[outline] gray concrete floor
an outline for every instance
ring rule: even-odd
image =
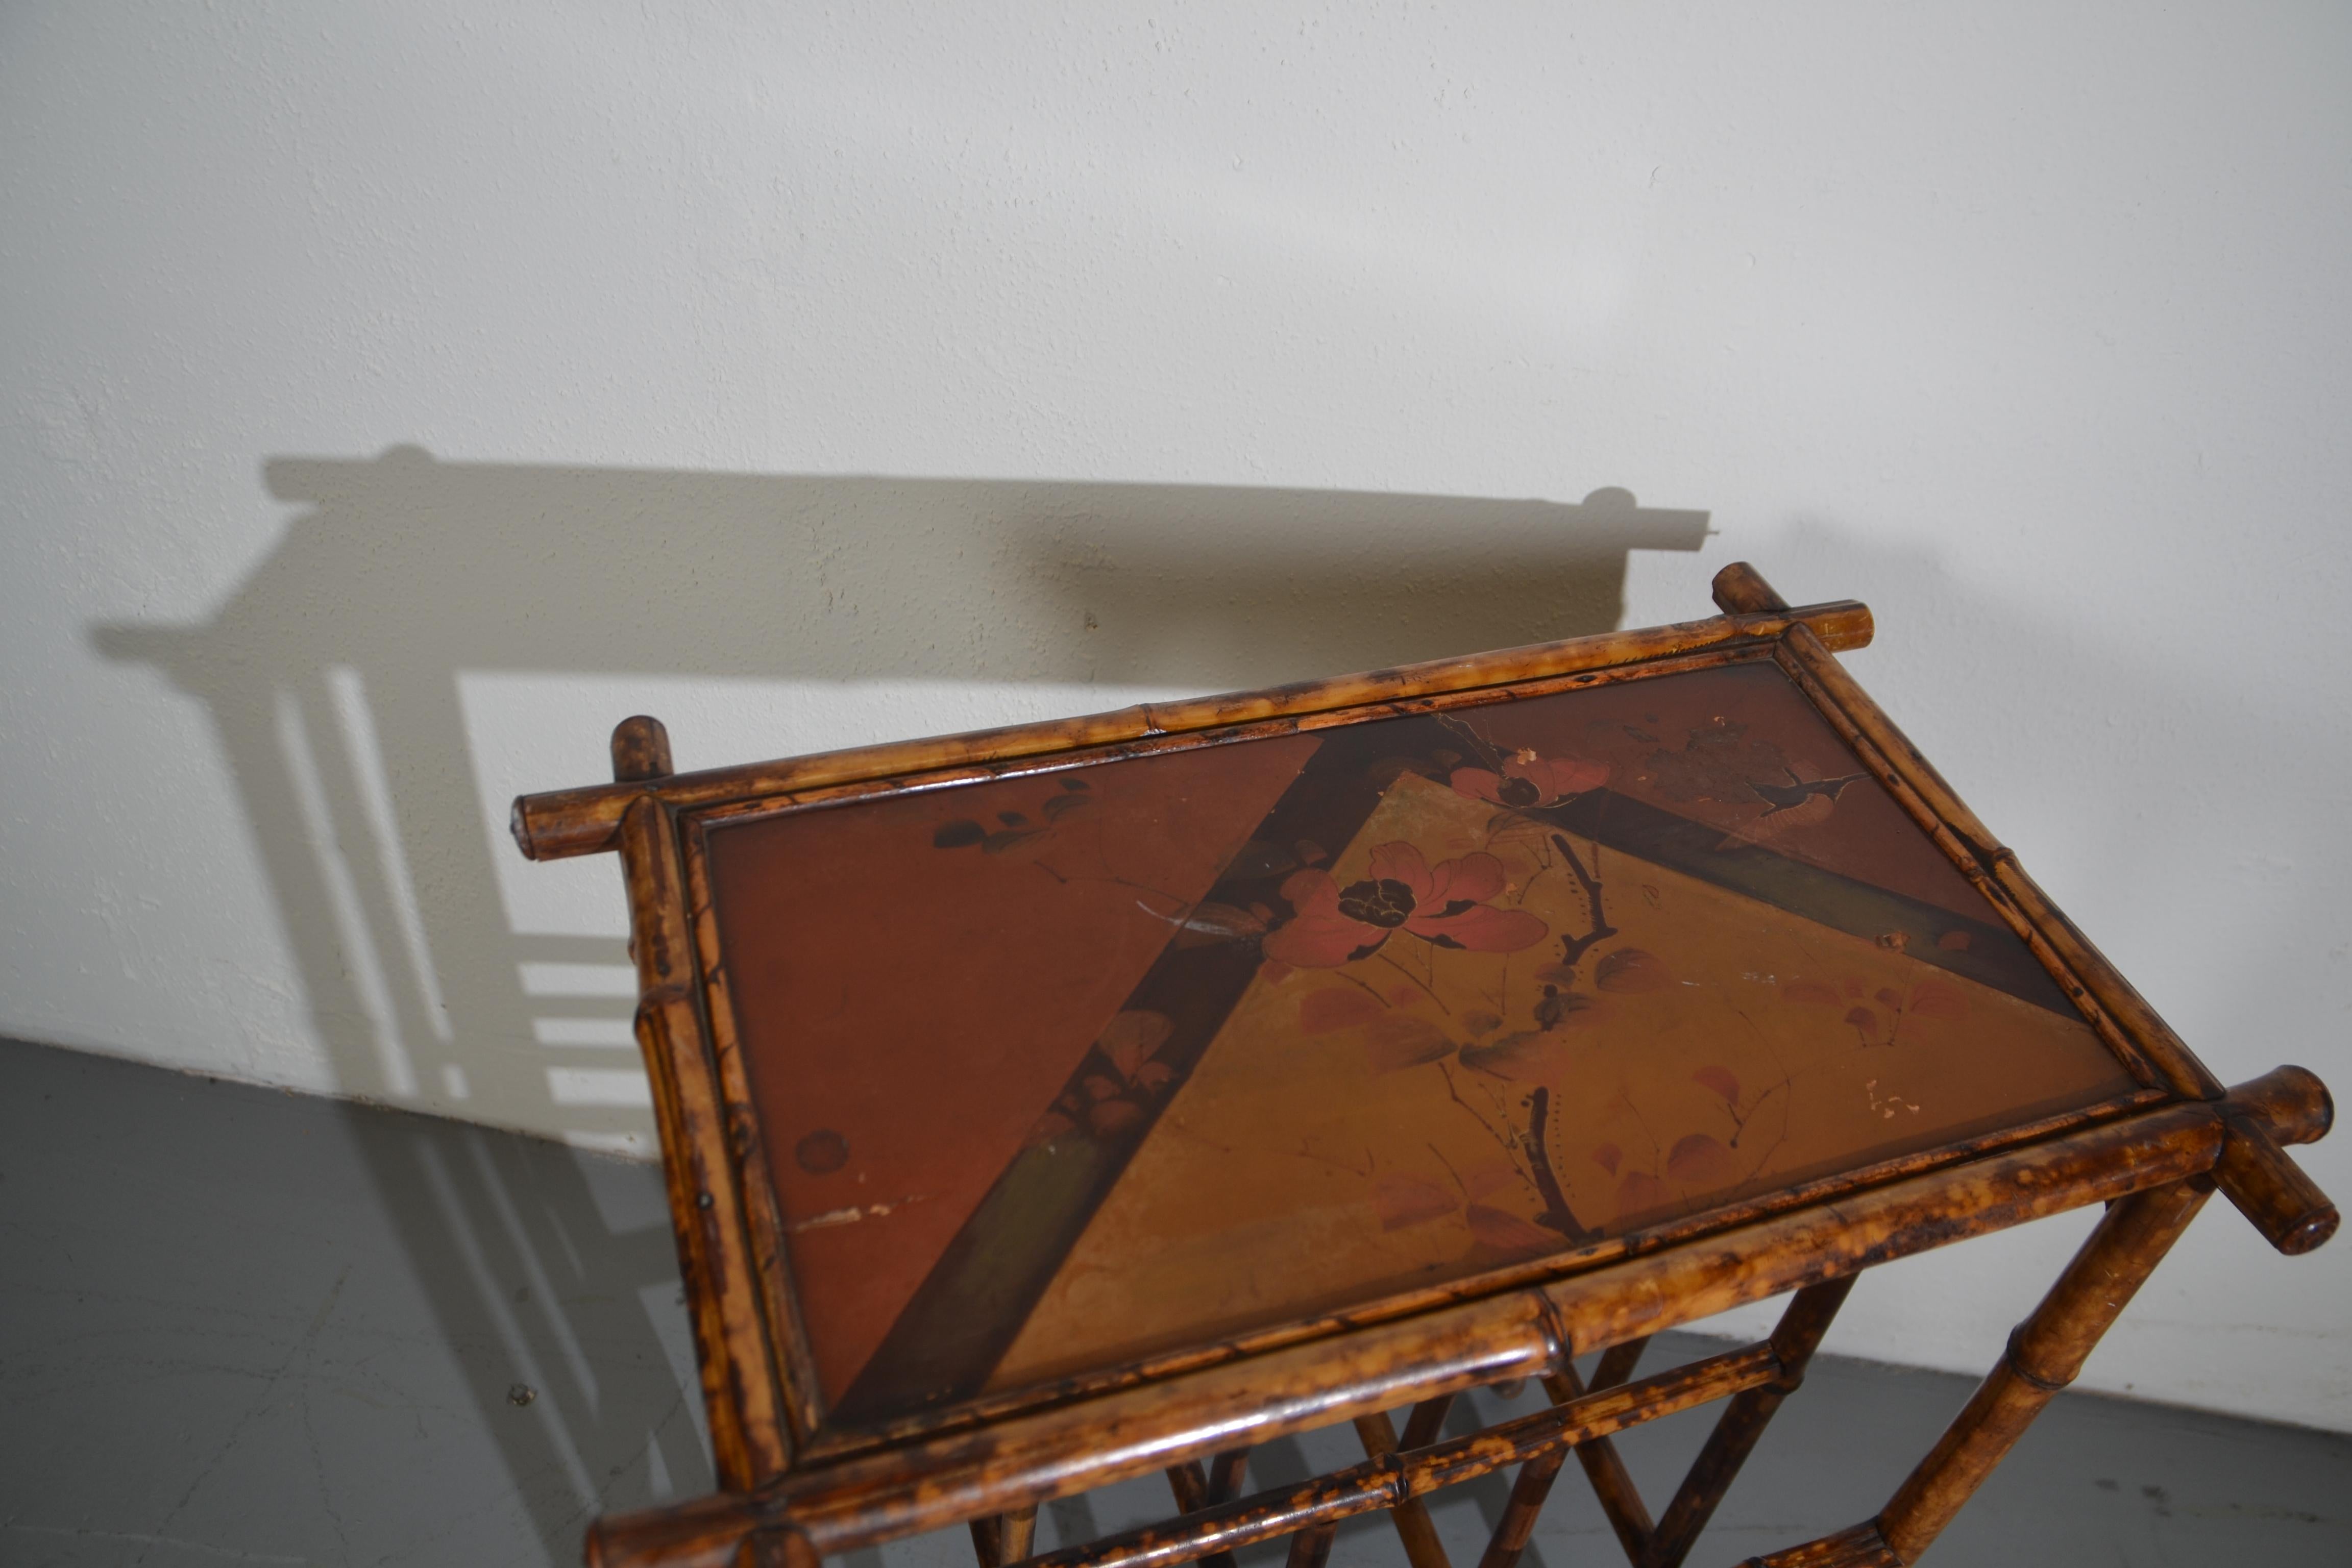
[[[708,1490],[710,1474],[658,1177],[653,1169],[444,1121],[235,1086],[48,1048],[0,1041],[0,1561],[11,1564],[571,1563],[595,1513]],[[1927,1560],[1936,1564],[2352,1563],[2352,1438],[2094,1396],[2061,1398]],[[1784,1411],[1691,1560],[1705,1568],[1844,1525],[1869,1514],[1968,1395],[1969,1380],[1824,1357]],[[1570,1466],[1527,1559],[1531,1568],[1580,1568],[1620,1560],[1603,1521]],[[1165,1514],[1164,1487],[1140,1480],[1049,1507],[1040,1534],[1051,1545]],[[1696,1412],[1627,1435],[1623,1449],[1646,1494],[1664,1500],[1710,1419]],[[1252,1486],[1275,1485],[1360,1458],[1344,1428],[1269,1445],[1253,1457]],[[1445,1495],[1435,1513],[1456,1563],[1474,1563],[1508,1487],[1496,1476]],[[961,1530],[853,1556],[854,1568],[968,1568]],[[1343,1530],[1334,1563],[1398,1568],[1403,1557],[1377,1515]],[[1684,1338],[1654,1348],[1651,1367],[1721,1347]],[[1454,1424],[1492,1419],[1503,1407],[1484,1394]],[[1270,1546],[1244,1555],[1256,1568],[1280,1562]]]

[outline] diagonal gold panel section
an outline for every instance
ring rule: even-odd
[[[1249,989],[1053,1281],[992,1380],[1003,1388],[1486,1268],[2129,1092],[2134,1085],[2086,1025],[1868,938],[1833,929],[1405,773],[1332,868],[1343,886],[1368,878],[1381,846],[1412,844],[1431,868],[1484,853],[1503,863],[1503,889],[1491,902],[1542,920],[1545,939],[1516,952],[1449,951],[1396,927],[1375,953],[1329,967],[1266,966]],[[1562,965],[1596,922],[1589,881],[1598,881],[1604,937]]]

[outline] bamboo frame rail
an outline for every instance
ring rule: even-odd
[[[1096,715],[678,774],[654,775],[643,774],[614,784],[524,795],[514,801],[510,833],[527,858],[550,860],[619,848],[619,824],[631,801],[649,794],[674,809],[820,788],[921,771],[958,768],[1000,771],[1009,764],[1079,748],[1112,747],[1213,729],[1265,724],[1285,727],[1344,710],[1618,667],[1743,644],[1767,645],[1794,626],[1805,626],[1827,647],[1848,650],[1867,646],[1874,633],[1870,611],[1858,602],[1840,601],[1797,608],[1740,614],[1643,630],[1601,634],[1272,689],[1137,706]]]
[[[659,722],[628,719],[612,736],[613,784],[520,797],[512,813],[517,845],[533,859],[619,850],[627,881],[639,1016],[721,1493],[597,1522],[585,1547],[596,1568],[816,1568],[818,1558],[962,1522],[982,1568],[1230,1568],[1237,1547],[1288,1536],[1290,1568],[1325,1568],[1341,1520],[1388,1510],[1414,1568],[1451,1568],[1424,1501],[1435,1489],[1517,1466],[1510,1499],[1478,1568],[1515,1568],[1569,1455],[1577,1457],[1633,1568],[1679,1568],[1863,1270],[1886,1261],[2097,1202],[2110,1209],[1937,1447],[1871,1521],[1751,1563],[1776,1568],[1912,1563],[2083,1360],[2211,1192],[2221,1191],[2283,1254],[2310,1251],[2336,1230],[2336,1209],[2284,1151],[2329,1131],[2333,1102],[2315,1075],[2288,1066],[2227,1091],[1977,819],[1833,657],[1871,639],[1870,611],[1845,600],[1793,609],[1748,566],[1717,574],[1716,618],[1034,725],[677,775]],[[1745,660],[1771,660],[2010,928],[2141,1087],[2121,1098],[1311,1319],[1263,1326],[1088,1374],[857,1427],[827,1426],[792,1300],[779,1215],[713,933],[705,833],[730,817],[1427,712]],[[1167,1478],[1179,1517],[1102,1541],[1034,1552],[1040,1504],[1154,1470]],[[1727,1401],[1690,1474],[1654,1520],[1613,1449],[1612,1433],[1717,1398]],[[1654,1333],[1791,1290],[1796,1294],[1768,1341],[1637,1379],[1634,1367]],[[1239,1496],[1257,1444],[1353,1422],[1367,1458],[1302,1484]],[[1549,1406],[1461,1436],[1442,1436],[1461,1394],[1538,1379]],[[1602,1354],[1589,1384],[1572,1358]]]

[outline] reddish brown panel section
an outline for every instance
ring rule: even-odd
[[[799,1304],[826,1399],[839,1396],[1178,927],[1317,747],[1314,739],[1287,737],[789,815],[716,829],[709,837],[714,900],[754,1099],[772,1162]]]
[[[1688,676],[1614,684],[1574,694],[1479,710],[1475,722],[1505,753],[1498,772],[1487,758],[1470,757],[1465,766],[1496,773],[1498,793],[1543,790],[1555,782],[1584,783],[1577,770],[1604,770],[1607,788],[1722,830],[1730,843],[1753,845],[1980,920],[1990,918],[1988,903],[1859,763],[1828,723],[1775,666],[1760,662],[1729,666]]]

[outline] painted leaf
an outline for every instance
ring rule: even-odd
[[[1387,1071],[1415,1066],[1443,1058],[1452,1052],[1455,1044],[1444,1031],[1430,1021],[1414,1014],[1398,1013],[1383,1017],[1366,1029],[1363,1036],[1368,1060],[1375,1070]]]
[[[1615,1195],[1617,1217],[1621,1219],[1664,1206],[1671,1201],[1671,1193],[1656,1175],[1645,1171],[1630,1171],[1620,1179]]]
[[[1301,862],[1292,851],[1278,844],[1260,839],[1254,839],[1245,843],[1228,864],[1224,871],[1229,878],[1259,879],[1282,875],[1298,868]]]
[[[1409,1174],[1391,1173],[1381,1176],[1375,1186],[1373,1204],[1384,1231],[1402,1229],[1454,1214],[1461,1205],[1456,1194],[1433,1181]]]
[[[1126,1078],[1134,1078],[1138,1069],[1173,1033],[1173,1021],[1162,1013],[1132,1008],[1117,1014],[1098,1037],[1096,1044]]]
[[[1667,1156],[1666,1172],[1671,1180],[1687,1189],[1713,1189],[1729,1185],[1738,1179],[1735,1158],[1722,1142],[1706,1133],[1692,1133],[1678,1140]]]
[[[1737,1077],[1726,1067],[1719,1065],[1707,1065],[1698,1068],[1691,1074],[1693,1081],[1722,1099],[1729,1105],[1736,1107],[1739,1098],[1740,1087]]]
[[[1610,952],[1599,961],[1595,973],[1595,984],[1601,991],[1625,994],[1651,993],[1672,986],[1674,979],[1664,962],[1653,953],[1638,948],[1625,948]]]
[[[1565,1063],[1569,1043],[1563,1036],[1550,1031],[1523,1031],[1502,1037],[1489,1043],[1465,1046],[1458,1058],[1466,1068],[1510,1081],[1546,1081]]]
[[[988,836],[986,829],[977,821],[959,818],[944,824],[935,830],[931,841],[934,847],[942,848],[964,847],[982,843]]]
[[[1794,979],[1782,984],[1781,990],[1783,997],[1788,1001],[1837,1006],[1844,1005],[1845,998],[1831,986],[1818,980]]]
[[[1143,1109],[1125,1098],[1101,1100],[1088,1110],[1087,1118],[1089,1124],[1097,1133],[1109,1134],[1122,1131],[1139,1122],[1144,1117]]]
[[[1310,992],[1301,999],[1298,1009],[1298,1025],[1304,1034],[1319,1035],[1348,1027],[1376,1024],[1388,1011],[1375,999],[1353,985],[1332,985]]]
[[[1032,1148],[1052,1142],[1076,1131],[1076,1122],[1058,1110],[1049,1110],[1034,1123],[1024,1139],[1024,1147]]]
[[[1930,979],[1920,982],[1913,991],[1909,1010],[1922,1016],[1951,1020],[1965,1019],[1969,1010],[1967,996],[1958,987],[1938,980]]]
[[[1509,1212],[1485,1205],[1472,1205],[1465,1213],[1474,1239],[1492,1250],[1512,1258],[1539,1256],[1561,1247],[1563,1237]]]

